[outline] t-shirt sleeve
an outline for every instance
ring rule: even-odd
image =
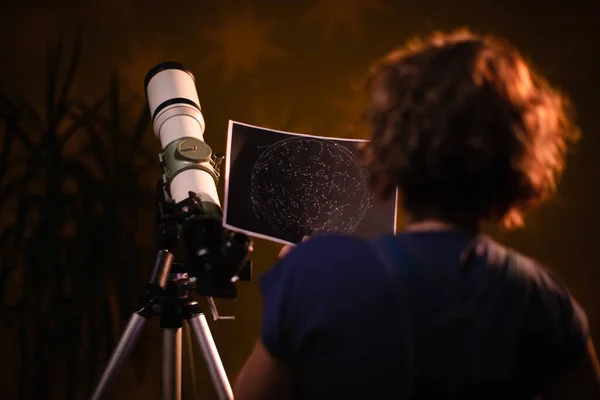
[[[285,257],[277,262],[273,267],[261,276],[259,282],[263,303],[263,316],[260,337],[267,350],[274,356],[284,361],[292,361],[297,354],[306,336],[318,326],[321,320],[325,320],[324,310],[318,308],[318,301],[325,301],[321,287],[326,280],[328,272],[323,267],[323,257],[318,256],[327,247],[327,240],[312,239],[308,242],[297,246]]]
[[[573,297],[568,290],[549,269],[539,267],[534,274],[525,317],[525,336],[523,345],[524,351],[527,355],[525,364],[529,367],[529,373],[538,374],[537,378],[542,382],[550,380],[564,372],[576,364],[585,355],[589,333],[587,316],[582,308]]]
[[[357,268],[372,263],[371,249],[366,243],[357,239],[332,235],[313,238],[297,246],[258,279],[263,301],[263,316],[260,337],[267,350],[275,357],[283,361],[294,362],[302,350],[307,348],[308,344],[322,343],[325,337],[330,338],[332,333],[342,330],[346,332],[349,324],[355,325],[355,313],[365,314],[371,305],[368,296],[361,296],[357,299],[356,293],[365,292],[364,286],[380,287],[385,277],[384,268]],[[352,303],[352,308],[344,306]]]
[[[290,359],[289,344],[285,343],[284,339],[289,331],[289,321],[286,320],[286,312],[290,307],[289,289],[292,279],[289,263],[284,260],[279,260],[272,268],[260,277],[259,283],[263,301],[263,315],[260,336],[261,340],[271,355],[282,360],[286,361]]]

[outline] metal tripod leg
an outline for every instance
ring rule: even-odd
[[[101,379],[90,400],[101,400],[118,370],[131,351],[139,335],[146,320],[160,314],[162,309],[161,303],[164,296],[164,290],[166,286],[173,259],[173,255],[167,251],[163,250],[159,250],[156,255],[154,262],[150,268],[148,285],[144,297],[141,302],[142,306],[132,315],[122,335],[116,348],[113,352],[106,368],[102,375]]]
[[[113,377],[117,372],[131,351],[135,344],[137,338],[141,332],[146,319],[138,314],[134,313],[131,317],[119,342],[112,354],[109,362],[104,372],[98,385],[91,398],[91,400],[97,400],[101,399],[108,386],[111,382]]]
[[[181,400],[182,396],[182,328],[175,329],[162,329],[162,340],[162,400]]]
[[[233,393],[224,368],[217,349],[205,317],[201,312],[197,312],[196,314],[187,320],[195,336],[201,350],[204,359],[207,365],[209,372],[219,399],[224,400],[233,400]]]

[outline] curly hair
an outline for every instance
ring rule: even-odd
[[[563,170],[568,147],[579,139],[579,130],[571,123],[567,99],[549,86],[545,79],[532,71],[517,50],[504,41],[488,36],[480,36],[463,29],[448,34],[436,33],[424,40],[416,39],[386,56],[373,67],[366,82],[370,101],[364,116],[372,131],[371,141],[365,146],[363,155],[369,174],[371,187],[382,198],[390,197],[398,187],[405,210],[415,219],[435,218],[447,220],[495,221],[508,228],[524,226],[524,212],[543,201],[555,190],[558,179]]]

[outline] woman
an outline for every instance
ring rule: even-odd
[[[367,82],[371,101],[365,116],[371,128],[371,140],[364,153],[372,187],[381,198],[390,197],[398,186],[408,219],[405,231],[395,237],[372,241],[333,235],[312,238],[288,252],[260,281],[265,306],[261,333],[253,351],[236,380],[236,399],[286,398],[327,399],[371,398],[494,399],[572,398],[576,399],[599,398],[598,362],[590,340],[585,312],[548,270],[535,261],[501,245],[481,232],[481,223],[492,221],[509,228],[522,227],[525,213],[551,195],[564,166],[568,146],[578,139],[578,132],[568,119],[564,100],[541,76],[534,74],[514,47],[494,38],[460,31],[449,34],[436,34],[426,40],[415,40],[377,62]]]

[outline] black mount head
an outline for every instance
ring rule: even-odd
[[[219,298],[228,298],[232,299],[237,297],[236,281],[251,281],[252,265],[248,257],[252,248],[252,241],[247,235],[222,228],[221,210],[212,203],[203,201],[196,193],[190,192],[188,198],[176,204],[169,195],[168,187],[161,178],[158,182],[156,192],[158,203],[156,222],[157,227],[156,236],[158,247],[174,254],[177,269],[188,274],[195,283],[195,290],[198,295]]]

